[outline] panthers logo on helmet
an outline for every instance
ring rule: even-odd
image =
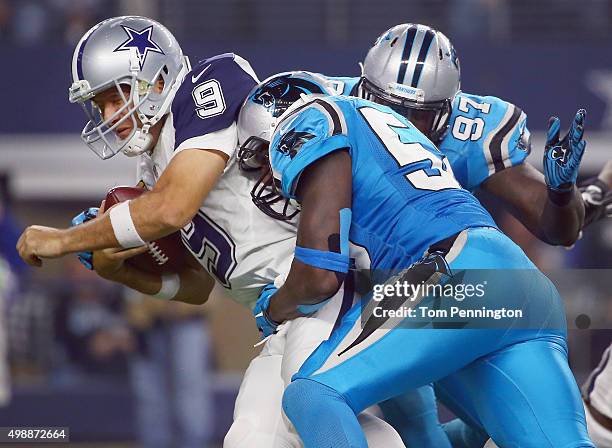
[[[291,74],[286,74],[271,82],[266,83],[256,90],[250,99],[257,104],[261,104],[271,112],[273,117],[277,118],[290,106],[299,99],[301,94],[326,94],[323,88],[314,82],[301,78],[295,76]]]
[[[285,155],[288,155],[292,160],[297,153],[301,148],[305,142],[315,137],[316,136],[307,132],[303,132],[292,130],[284,135],[281,139],[278,146],[278,151]]]

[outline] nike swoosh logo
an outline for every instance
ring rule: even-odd
[[[197,76],[193,75],[192,76],[192,83],[196,83],[198,80],[202,75],[205,72],[210,68],[211,64],[210,64],[204,68]]]

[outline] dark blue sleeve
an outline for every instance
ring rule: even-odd
[[[257,83],[254,73],[247,61],[231,53],[227,53],[199,62],[185,78],[176,95],[171,108],[173,116],[175,132],[175,149],[187,140],[228,128],[236,121],[240,108],[248,93]]]

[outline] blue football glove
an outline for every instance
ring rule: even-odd
[[[548,124],[547,139],[544,155],[543,162],[544,173],[547,186],[554,191],[561,192],[570,191],[576,182],[579,167],[587,142],[583,140],[584,130],[584,123],[586,112],[583,108],[576,113],[574,120],[570,129],[562,140],[560,140],[560,120],[556,117],[551,117]]]
[[[77,226],[94,219],[98,216],[99,208],[95,207],[92,207],[83,211],[73,218],[71,224],[73,226]],[[80,262],[89,270],[93,270],[93,252],[78,252],[77,256]]]
[[[267,315],[271,297],[279,289],[273,285],[275,284],[269,284],[265,286],[260,294],[255,306],[253,310],[253,314],[256,320],[256,324],[261,333],[263,338],[265,338],[277,332],[277,329],[280,323],[275,322]]]

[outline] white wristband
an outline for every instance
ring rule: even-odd
[[[159,292],[151,297],[164,300],[170,300],[174,298],[177,294],[180,288],[180,276],[175,273],[168,273],[162,275],[162,284]]]
[[[114,234],[121,247],[126,248],[132,248],[142,246],[146,244],[137,232],[130,213],[129,205],[130,201],[126,201],[117,205],[110,210],[110,216],[111,224],[113,228]]]

